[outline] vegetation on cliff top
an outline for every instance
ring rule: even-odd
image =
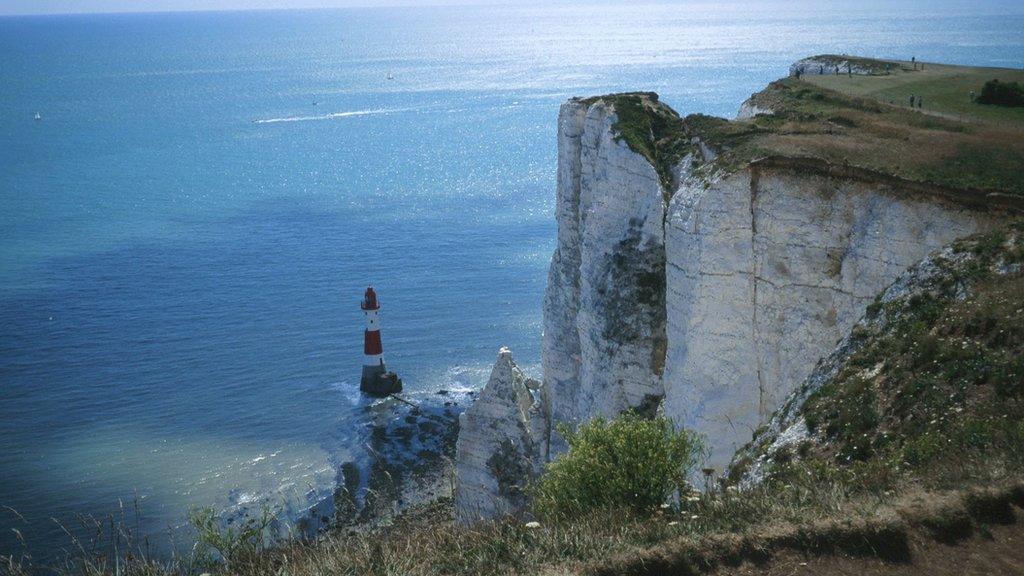
[[[774,110],[773,114],[715,125],[706,133],[709,140],[732,139],[713,167],[728,171],[765,156],[817,158],[837,165],[859,167],[906,180],[967,190],[995,191],[1024,196],[1024,173],[1019,168],[1024,162],[1024,130],[1016,126],[965,122],[870,98],[847,95],[803,80],[788,78],[774,82],[754,99],[760,106]]]
[[[635,152],[644,156],[651,164],[658,174],[663,189],[668,195],[674,190],[675,184],[674,169],[681,159],[690,151],[691,147],[684,131],[682,120],[672,108],[659,101],[657,94],[652,92],[635,92],[614,94],[584,99],[580,102],[588,106],[602,100],[614,109],[617,118],[613,128],[617,140],[623,141]]]
[[[1024,83],[1024,70],[1016,69],[960,66],[932,63],[895,62],[898,66],[889,76],[828,75],[806,74],[801,77],[802,81],[852,96],[869,98],[885,103],[908,108],[910,95],[923,98],[920,108],[921,113],[935,115],[972,124],[993,124],[1024,131],[1024,110],[1002,108],[986,105],[981,100],[985,84],[997,78],[1001,83],[1017,82]],[[972,91],[975,96],[975,101],[970,100]]]
[[[915,183],[931,184],[978,193],[995,192],[1024,197],[1024,108],[993,107],[970,101],[971,91],[980,93],[986,80],[998,72],[1007,81],[1024,80],[1022,71],[927,64],[917,71],[908,63],[834,56],[870,69],[872,63],[893,71],[883,75],[810,74],[778,80],[751,98],[755,105],[773,112],[744,120],[729,120],[698,114],[682,117],[650,92],[614,94],[582,100],[585,105],[601,100],[613,106],[618,118],[613,127],[617,138],[652,162],[669,197],[676,189],[675,167],[690,152],[699,153],[698,140],[719,154],[715,161],[703,167],[704,173],[730,172],[763,157],[816,158],[840,166],[861,168]],[[915,108],[909,108],[909,95],[915,95]]]

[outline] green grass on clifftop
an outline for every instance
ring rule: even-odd
[[[979,94],[984,81],[995,76],[1011,80],[1024,76],[1022,72],[926,64],[926,70],[867,76],[804,75],[801,80],[787,78],[774,82],[752,98],[759,107],[775,111],[749,120],[712,122],[694,115],[683,119],[684,125],[699,124],[698,130],[686,131],[725,151],[711,168],[731,171],[764,156],[818,158],[837,165],[862,168],[909,181],[967,190],[992,191],[1024,197],[1024,110],[970,103],[968,94],[972,86]],[[909,109],[909,94],[924,96],[924,109]]]
[[[610,104],[614,109],[617,119],[613,127],[617,140],[623,141],[635,152],[644,156],[656,170],[664,190],[672,191],[674,182],[673,169],[691,148],[685,134],[682,120],[674,110],[659,101],[657,94],[649,92],[613,94],[586,99],[582,102],[588,105],[600,100]]]
[[[616,137],[649,160],[657,172],[668,196],[675,190],[674,168],[687,153],[699,151],[693,142],[695,136],[721,155],[705,169],[706,173],[730,172],[766,156],[822,159],[834,165],[865,169],[915,183],[931,184],[983,194],[992,191],[1024,198],[1024,108],[1009,108],[970,103],[970,90],[980,93],[983,83],[996,77],[1005,81],[1024,80],[1024,72],[1005,69],[959,67],[927,63],[915,72],[910,63],[835,56],[887,72],[870,75],[804,75],[801,79],[787,78],[774,82],[752,99],[761,108],[775,113],[739,121],[694,114],[682,118],[650,92],[614,94],[582,100],[586,105],[601,100],[613,106],[618,117],[614,127]],[[909,109],[909,94],[924,98],[924,108]]]
[[[942,116],[959,121],[992,123],[1024,129],[1024,110],[988,105],[970,101],[971,91],[980,96],[985,82],[997,79],[1002,82],[1024,82],[1024,70],[1015,69],[959,66],[931,63],[917,63],[917,70],[911,62],[893,62],[896,66],[892,74],[879,76],[858,76],[805,74],[801,80],[815,85],[854,96],[866,97],[899,106],[908,106],[910,95],[923,98],[922,113]]]

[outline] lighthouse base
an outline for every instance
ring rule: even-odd
[[[374,366],[363,366],[360,389],[364,393],[375,396],[387,396],[391,394],[402,392],[402,381],[394,372],[388,372],[383,364]]]

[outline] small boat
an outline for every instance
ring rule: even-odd
[[[36,121],[41,121],[42,119],[42,118],[41,114],[37,112],[36,114],[35,112],[34,119]]]
[[[387,80],[392,80],[394,79],[394,75],[392,73],[388,73],[387,76]]]

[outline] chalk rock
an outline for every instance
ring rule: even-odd
[[[666,224],[667,283],[667,347],[664,411],[682,425],[705,434],[712,449],[711,466],[721,470],[733,453],[777,409],[784,398],[806,379],[818,360],[832,352],[838,341],[847,334],[876,295],[907,269],[932,252],[959,238],[996,225],[997,215],[965,209],[929,196],[891,189],[885,182],[857,181],[785,169],[764,169],[751,166],[709,183],[691,180],[673,195]]]
[[[767,107],[763,107],[756,102],[754,98],[750,98],[742,103],[736,116],[737,120],[751,119],[759,115],[770,115],[774,113],[774,111]]]
[[[799,60],[790,66],[789,75],[795,77],[798,71],[802,75],[821,75],[836,74],[837,68],[840,74],[870,75],[876,71],[863,65],[864,60],[852,59],[836,56],[815,56]]]
[[[456,484],[454,494],[457,521],[463,524],[518,513],[527,504],[524,489],[540,470],[541,463],[538,436],[546,436],[547,422],[539,402],[535,401],[531,390],[537,390],[541,383],[525,376],[513,361],[511,351],[502,347],[487,383],[474,403],[460,417],[460,431],[456,446]]]
[[[557,246],[552,258],[544,304],[544,333],[542,343],[543,379],[552,421],[572,424],[597,415],[611,416],[660,396],[665,343],[664,268],[664,197],[658,174],[646,158],[632,151],[617,135],[613,127],[617,119],[613,106],[604,100],[571,99],[561,107],[558,123]],[[564,442],[554,434],[550,443],[555,452],[564,449]]]

